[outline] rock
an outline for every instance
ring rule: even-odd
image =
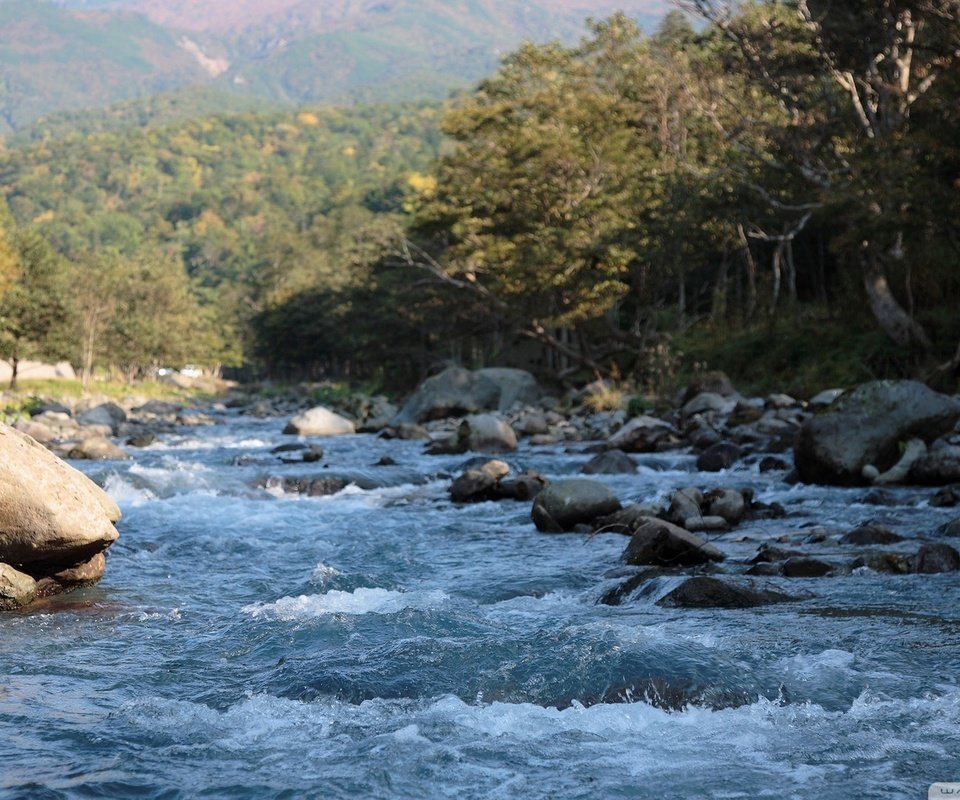
[[[776,603],[793,601],[797,599],[788,595],[770,590],[762,590],[732,584],[713,577],[699,576],[688,579],[656,602],[660,607],[692,608],[716,608],[741,609]]]
[[[732,442],[720,442],[710,447],[698,457],[696,464],[697,470],[708,472],[718,472],[729,468],[743,457],[743,449]]]
[[[775,547],[764,543],[759,546],[756,555],[748,562],[753,564],[777,562],[786,560],[790,558],[803,555],[799,551],[789,550]]]
[[[119,537],[113,524],[120,518],[120,511],[114,502],[86,476],[68,465],[28,437],[0,423],[0,561],[37,576],[85,562],[111,545]]]
[[[30,410],[31,417],[35,417],[46,412],[55,412],[63,414],[67,416],[72,416],[72,409],[64,403],[54,400],[44,400]]]
[[[282,432],[289,435],[324,436],[350,435],[355,433],[355,426],[353,422],[322,406],[317,406],[293,417]]]
[[[872,465],[882,472],[894,465],[900,456],[899,444],[911,438],[931,441],[952,428],[960,418],[960,400],[933,391],[918,381],[876,381],[862,385],[839,398],[832,406],[808,420],[800,427],[795,446],[795,463],[800,477],[804,482],[843,485],[861,485],[865,483],[862,473],[865,466]]]
[[[501,495],[499,483],[502,478],[509,474],[511,468],[505,463],[498,460],[492,460],[475,469],[468,469],[453,482],[449,490],[451,499],[456,503],[480,502],[499,499]]]
[[[503,498],[519,500],[529,500],[535,498],[550,482],[535,470],[526,470],[514,478],[505,480],[501,479],[499,483],[499,490]]]
[[[622,556],[624,562],[634,565],[653,565],[667,567],[693,566],[710,562],[724,560],[724,555],[717,548],[682,528],[660,519],[649,518],[636,529]]]
[[[410,397],[392,421],[392,425],[412,422],[419,423],[447,417],[458,417],[488,411],[506,411],[516,403],[527,404],[535,402],[542,393],[532,373],[517,369],[493,368],[471,371],[458,367],[450,367],[439,374],[425,380]]]
[[[41,444],[48,444],[54,442],[58,437],[57,433],[50,427],[42,423],[29,419],[21,418],[14,423],[13,427],[17,430],[29,436]]]
[[[928,574],[956,571],[960,568],[960,552],[948,545],[940,543],[922,545],[911,561],[912,571],[917,573]]]
[[[850,565],[851,570],[865,567],[876,572],[895,574],[908,574],[911,570],[910,558],[896,553],[869,553],[854,560]]]
[[[679,405],[684,405],[698,394],[707,393],[717,394],[723,397],[736,397],[737,392],[728,376],[721,371],[711,371],[698,376],[685,388],[681,396]]]
[[[115,403],[107,402],[88,409],[76,417],[76,421],[82,425],[105,425],[110,427],[113,435],[117,434],[120,424],[126,421],[127,417],[126,412]]]
[[[933,449],[929,452],[920,456],[912,463],[910,471],[910,479],[917,484],[940,486],[960,482],[960,447],[948,447],[950,448]]]
[[[896,543],[904,540],[904,538],[881,525],[869,523],[851,530],[839,539],[843,544],[866,545],[883,545]]]
[[[622,505],[609,488],[600,482],[584,479],[568,479],[552,483],[537,495],[531,511],[532,517],[537,529],[543,532],[556,533],[570,531],[578,524],[591,523],[598,518],[609,515],[620,509]]]
[[[518,420],[514,427],[522,436],[536,436],[549,434],[549,426],[545,414],[540,411],[533,410],[525,412]]]
[[[772,393],[766,397],[764,403],[767,408],[782,409],[792,408],[799,405],[798,401],[794,398],[784,393]]]
[[[835,388],[821,391],[808,401],[808,406],[817,410],[825,408],[829,406],[837,400],[840,396],[844,394],[845,389]]]
[[[722,531],[727,529],[731,526],[724,517],[707,515],[690,517],[683,521],[683,528],[691,532]]]
[[[402,423],[397,425],[392,425],[380,431],[379,437],[386,439],[413,440],[431,440],[430,434],[426,429],[419,425],[411,423]]]
[[[157,436],[150,432],[146,432],[128,438],[125,443],[129,446],[139,448],[147,447],[157,441]]]
[[[185,409],[181,404],[157,399],[153,399],[134,409],[134,412],[139,415],[157,417],[174,417]]]
[[[873,484],[878,485],[900,484],[906,481],[911,472],[911,468],[915,465],[917,461],[927,454],[927,446],[923,440],[917,439],[910,439],[905,446],[899,460],[894,465],[884,472],[873,477]],[[960,467],[960,460],[957,465]],[[868,467],[864,467],[865,472]]]
[[[739,524],[746,514],[748,507],[748,501],[741,492],[734,490],[717,488],[704,495],[703,507],[709,516],[719,516],[732,526]]]
[[[785,471],[789,469],[789,464],[782,459],[772,456],[765,456],[759,463],[758,468],[760,473],[765,473],[773,471]]]
[[[637,474],[637,464],[621,450],[611,450],[599,454],[581,467],[581,473],[586,474]]]
[[[929,502],[931,507],[952,507],[960,505],[960,485],[955,485],[942,488],[935,494],[931,497]]]
[[[104,576],[106,567],[106,559],[104,553],[98,553],[86,562],[56,572],[48,577],[55,581],[66,591],[95,584]]]
[[[83,440],[69,450],[68,457],[72,459],[83,460],[126,460],[130,458],[128,454],[114,444],[108,439],[102,436],[94,436]]]
[[[644,524],[651,518],[658,517],[660,510],[651,506],[636,504],[632,504],[612,514],[597,519],[594,523],[594,532],[615,533],[632,536],[640,526]]]
[[[782,564],[781,572],[784,576],[794,578],[812,578],[825,576],[835,571],[835,567],[829,563],[818,559],[806,557],[793,557],[788,559]]]
[[[683,525],[687,519],[702,516],[703,495],[696,487],[689,487],[673,493],[670,498],[670,505],[666,517],[677,525]]]
[[[27,605],[37,596],[37,583],[32,577],[15,569],[6,563],[0,563],[0,611],[16,609]]]
[[[501,453],[510,452],[516,449],[518,445],[516,436],[510,425],[502,419],[491,414],[469,415],[460,425],[457,435],[457,440],[462,452],[468,451],[494,453]]]
[[[609,448],[629,452],[643,453],[657,451],[660,447],[661,443],[676,436],[676,430],[668,422],[646,415],[641,415],[631,419],[608,439],[607,444]]]
[[[637,573],[602,595],[598,601],[599,604],[611,606],[618,606],[622,604],[624,600],[649,581],[660,574],[660,571],[656,569],[648,569]]]
[[[685,403],[681,410],[682,417],[686,419],[698,414],[706,414],[727,415],[732,413],[738,405],[736,400],[716,393],[704,392],[695,396]]]
[[[940,536],[955,537],[960,537],[960,518],[957,518],[938,527],[937,532]]]

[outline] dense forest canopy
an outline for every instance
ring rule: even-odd
[[[770,342],[777,332],[833,323],[850,336],[881,335],[889,341],[883,361],[867,369],[951,378],[959,368],[960,238],[953,223],[960,209],[960,1],[834,3],[802,1],[726,4],[697,0],[686,5],[707,20],[700,28],[676,10],[648,37],[623,14],[597,23],[580,45],[523,45],[474,90],[439,106],[419,104],[225,114],[185,121],[161,117],[146,127],[89,126],[89,132],[46,137],[38,131],[0,154],[0,183],[10,211],[0,257],[3,291],[31,294],[28,263],[53,263],[64,308],[58,319],[83,335],[33,331],[31,353],[68,356],[87,371],[112,366],[133,375],[167,361],[239,365],[276,377],[345,377],[399,387],[413,382],[442,361],[530,366],[553,377],[613,374],[656,388],[668,380],[679,359],[676,342],[694,330],[715,341],[760,329]],[[8,357],[18,322],[0,314]],[[27,239],[43,241],[47,253],[28,257]],[[148,319],[162,305],[169,318]],[[157,328],[185,335],[154,336]]]

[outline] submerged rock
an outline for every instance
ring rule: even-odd
[[[903,541],[903,537],[881,525],[870,523],[858,527],[845,534],[840,541],[845,544],[864,545],[882,545],[891,544]]]
[[[598,518],[614,513],[621,508],[620,502],[610,489],[600,482],[584,479],[568,479],[554,482],[536,496],[531,512],[536,528],[542,532],[556,533],[572,531],[577,525],[591,523]]]
[[[960,418],[960,400],[936,392],[918,381],[877,381],[862,385],[853,391],[845,394],[826,410],[808,420],[800,427],[795,446],[795,464],[800,477],[804,482],[843,485],[861,485],[868,482],[864,477],[864,468],[870,466],[881,472],[893,466],[899,460],[899,444],[915,437],[928,443],[951,429]]]
[[[581,467],[581,473],[586,474],[637,474],[637,465],[631,458],[622,451],[615,449],[600,453]]]
[[[732,584],[716,578],[707,576],[691,577],[657,601],[656,605],[663,607],[692,608],[716,608],[739,609],[751,608],[770,604],[795,601],[799,599],[776,591]]]

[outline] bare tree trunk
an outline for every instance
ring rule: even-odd
[[[891,290],[881,260],[868,244],[861,250],[861,261],[863,272],[864,284],[871,309],[881,328],[895,342],[903,346],[911,346],[918,345],[924,349],[929,349],[931,345],[930,339],[921,325],[914,320],[900,304]]]
[[[748,291],[746,317],[748,321],[752,319],[755,313],[757,302],[756,266],[748,240],[742,224],[738,224],[737,229],[744,255],[748,286]]]
[[[774,251],[772,262],[772,268],[774,281],[770,311],[771,315],[775,314],[779,301],[782,279],[782,266],[784,243],[780,241]]]
[[[16,390],[17,385],[19,362],[20,358],[15,356],[10,359],[9,363],[11,364],[11,376],[9,386],[9,390]]]
[[[719,275],[714,290],[711,317],[714,322],[724,318],[726,316],[727,306],[729,263],[729,254],[725,251],[721,263]]]

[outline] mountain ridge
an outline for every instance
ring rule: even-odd
[[[495,70],[501,56],[525,40],[541,42],[553,39],[572,42],[585,33],[586,16],[603,17],[622,7],[650,28],[669,6],[667,0],[389,0],[237,0],[227,8],[195,0],[0,0],[0,135],[8,136],[46,114],[110,106],[116,102],[204,85],[273,104],[302,104],[439,99]]]

